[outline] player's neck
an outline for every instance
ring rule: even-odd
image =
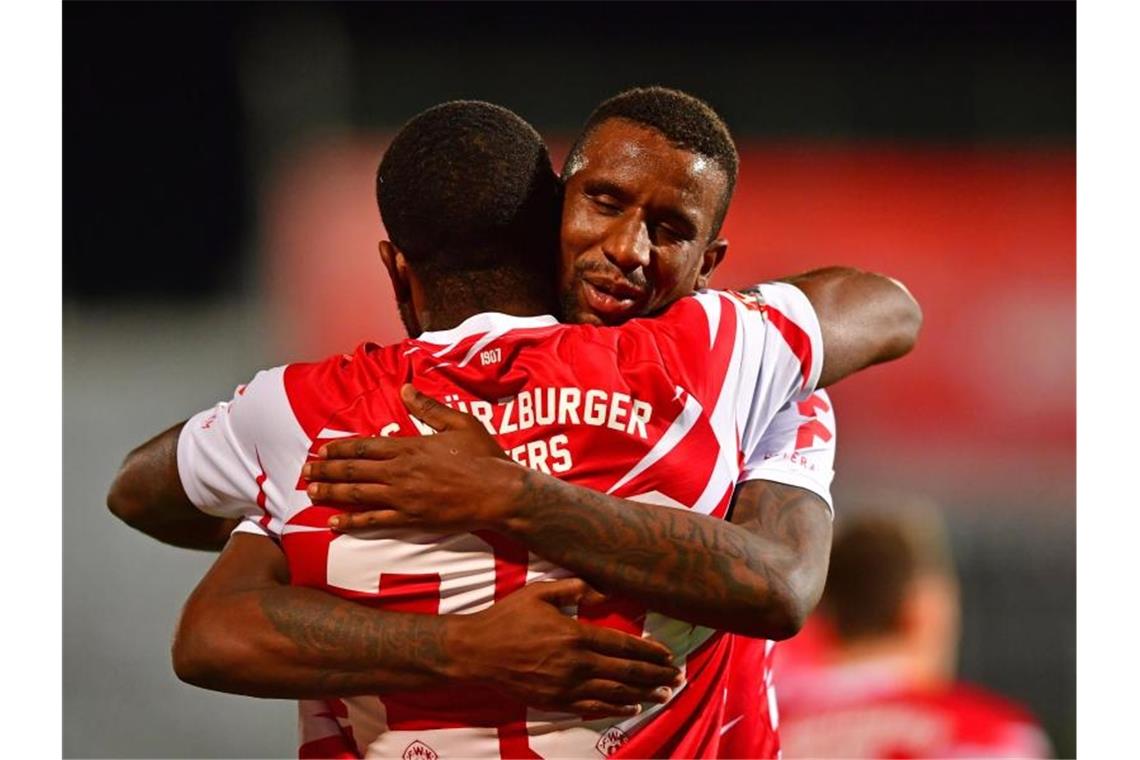
[[[526,317],[556,313],[550,304],[544,304],[539,301],[526,302],[522,301],[512,301],[478,305],[458,305],[436,309],[423,309],[418,312],[419,323],[424,331],[440,331],[454,328],[471,317],[481,313],[494,312],[521,317]]]
[[[451,329],[476,314],[494,312],[523,317],[557,313],[557,301],[553,287],[537,287],[527,282],[504,282],[500,279],[481,280],[478,275],[464,275],[462,279],[442,278],[419,291],[416,307],[416,316],[422,331],[435,331]]]

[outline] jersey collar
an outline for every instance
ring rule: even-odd
[[[470,336],[492,332],[501,334],[510,330],[547,327],[559,324],[558,320],[550,314],[526,317],[521,317],[495,312],[485,312],[469,317],[457,326],[448,330],[423,332],[416,340],[422,342],[438,345],[448,345],[457,343]]]

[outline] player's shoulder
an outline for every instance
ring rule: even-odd
[[[284,366],[282,380],[285,392],[295,415],[305,430],[318,429],[333,412],[346,406],[361,396],[403,378],[409,341],[384,346],[371,342],[363,342],[350,352],[333,354],[315,361],[293,363]]]
[[[711,339],[715,337],[720,326],[728,320],[733,322],[740,310],[757,308],[757,302],[744,295],[729,291],[703,290],[678,299],[656,315],[631,320],[619,328],[630,334],[644,333],[670,335],[690,340],[699,335],[707,335]]]
[[[679,299],[660,314],[662,327],[707,326],[712,334],[717,326],[727,321],[734,322],[745,317],[750,321],[766,322],[772,317],[798,316],[811,311],[810,301],[794,284],[770,282],[741,290],[727,289],[705,289]]]
[[[327,379],[341,378],[343,382],[367,382],[371,378],[388,371],[395,371],[402,353],[406,352],[411,344],[408,339],[398,343],[383,345],[367,341],[360,343],[351,351],[334,353],[315,360],[292,363],[284,366],[286,373],[299,378],[306,377]]]

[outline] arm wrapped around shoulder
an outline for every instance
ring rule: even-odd
[[[178,423],[130,452],[116,476],[107,495],[107,505],[111,513],[130,526],[160,541],[179,547],[218,551],[224,546],[238,520],[206,515],[189,500],[180,481],[176,457],[179,435],[184,423]]]
[[[796,286],[808,297],[818,317],[824,342],[824,365],[818,386],[824,387],[866,367],[899,358],[910,352],[915,345],[922,322],[922,312],[916,300],[902,283],[888,276],[845,267],[829,267],[794,276],[784,281]]]

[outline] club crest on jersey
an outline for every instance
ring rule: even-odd
[[[421,741],[415,740],[406,747],[402,755],[402,760],[439,760],[439,756],[437,752]]]
[[[740,291],[727,290],[726,292],[742,303],[747,309],[759,312],[763,314],[766,308],[766,305],[761,295],[758,291],[739,292]]]
[[[615,725],[610,727],[605,733],[603,733],[596,744],[596,748],[603,756],[608,757],[629,741],[628,735]]]

